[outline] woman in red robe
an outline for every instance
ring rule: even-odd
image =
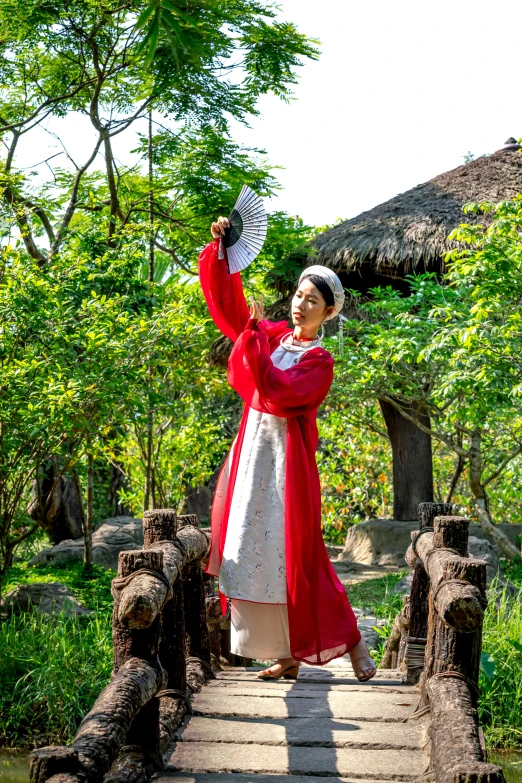
[[[211,511],[212,542],[207,572],[218,576],[223,605],[231,598],[231,650],[237,654],[260,659],[276,659],[276,663],[259,674],[264,678],[295,677],[300,662],[321,665],[349,653],[357,679],[368,680],[377,672],[360,633],[344,589],[328,557],[321,530],[321,489],[315,458],[318,442],[316,414],[332,383],[334,362],[330,353],[320,345],[319,326],[340,312],[345,295],[337,275],[325,267],[315,266],[303,271],[292,304],[293,331],[285,321],[271,322],[263,318],[262,303],[253,302],[249,311],[243,292],[240,273],[228,274],[225,260],[218,257],[219,239],[228,223],[226,217],[211,225],[214,239],[199,256],[199,280],[212,317],[220,331],[235,342],[228,363],[228,382],[243,398],[245,405],[239,430],[219,475]]]

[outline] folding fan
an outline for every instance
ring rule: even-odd
[[[222,244],[225,249],[224,255],[226,260],[228,272],[232,274],[248,267],[261,251],[266,237],[267,227],[267,216],[261,199],[252,189],[244,185],[229,218],[230,227],[225,230],[225,234],[220,247],[220,253],[222,253]]]

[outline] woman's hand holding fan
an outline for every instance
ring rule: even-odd
[[[220,240],[218,258],[225,258],[228,274],[234,274],[248,267],[261,251],[266,237],[267,227],[267,216],[261,199],[252,189],[244,185],[229,218],[221,217],[211,227],[213,237]]]
[[[220,216],[217,222],[213,222],[211,226],[211,231],[213,238],[217,239],[225,235],[225,229],[229,227],[230,225],[228,218]]]

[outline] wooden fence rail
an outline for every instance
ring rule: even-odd
[[[214,578],[202,574],[202,564],[209,555],[209,532],[200,529],[196,515],[177,516],[173,509],[146,511],[143,518],[144,550],[120,552],[117,577],[111,582],[114,605],[112,627],[114,651],[114,665],[110,681],[80,724],[71,746],[39,748],[31,754],[30,783],[146,783],[154,773],[163,770],[162,754],[171,746],[176,731],[190,708],[189,695],[198,690],[207,679],[214,677],[212,666],[219,668],[221,662],[233,663],[226,638],[227,618],[222,617],[218,598],[214,593]]]
[[[452,508],[447,504],[423,503],[419,505],[419,530],[412,533],[412,542],[406,554],[406,561],[414,569],[411,592],[394,624],[381,668],[399,668],[409,683],[419,683],[421,698],[419,709],[413,717],[426,723],[430,767],[424,779],[438,783],[505,783],[501,767],[487,763],[483,739],[478,723],[477,705],[483,619],[486,606],[486,562],[468,556],[469,520],[451,515]]]

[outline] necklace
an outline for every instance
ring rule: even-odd
[[[320,345],[322,337],[318,337],[311,340],[305,341],[296,341],[293,332],[289,332],[282,336],[280,341],[280,345],[285,349],[289,351],[297,352],[314,347],[317,345]],[[286,340],[290,335],[292,339],[290,343]]]

